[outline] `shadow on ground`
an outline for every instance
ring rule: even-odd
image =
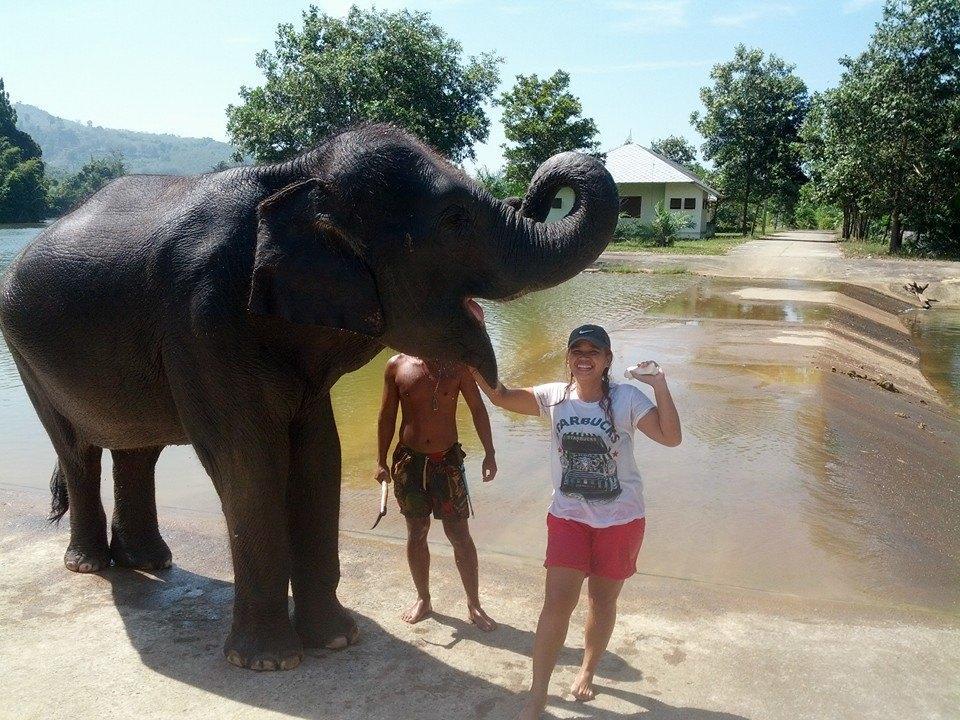
[[[453,629],[453,639],[446,644],[433,643],[415,635],[411,643],[396,638],[370,617],[357,614],[363,641],[342,652],[309,651],[300,667],[291,672],[257,673],[232,667],[223,660],[221,646],[229,626],[233,594],[233,585],[176,567],[155,575],[112,569],[101,574],[110,583],[113,599],[130,640],[146,667],[174,680],[237,703],[302,718],[390,718],[513,718],[522,702],[522,693],[497,683],[499,672],[526,665],[527,660],[513,660],[504,652],[504,661],[489,662],[491,649],[527,656],[532,645],[533,633],[507,625],[485,635],[458,618],[438,614],[434,620]],[[686,718],[693,720],[744,720],[740,716],[668,705],[649,697],[617,688],[603,687],[601,691],[639,708],[625,715],[586,705],[573,705],[562,714],[593,718],[642,717],[651,720]],[[639,681],[643,676],[620,657],[611,653],[603,664],[603,679],[618,681]],[[485,655],[484,677],[462,670],[433,656],[450,652],[451,660],[469,668],[469,655]],[[567,647],[560,662],[576,665],[580,653]],[[554,710],[567,702],[553,698]],[[466,639],[473,641],[457,648]]]

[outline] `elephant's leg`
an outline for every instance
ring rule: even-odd
[[[57,448],[59,466],[55,469],[53,482],[65,482],[69,501],[70,525],[70,541],[64,556],[64,563],[68,570],[82,573],[97,572],[110,566],[110,558],[107,542],[106,519],[100,495],[102,448],[89,445],[81,445],[76,447]]]
[[[57,411],[32,369],[12,347],[11,352],[23,380],[26,391],[54,447],[58,460],[51,479],[56,518],[69,507],[70,521],[70,540],[64,556],[64,563],[68,570],[81,573],[98,572],[110,565],[105,514],[100,497],[101,465],[102,448],[83,441],[70,421]]]
[[[231,664],[256,670],[292,669],[302,660],[302,644],[289,619],[288,595],[290,574],[290,552],[286,510],[286,500],[289,444],[287,426],[279,427],[274,420],[257,416],[252,404],[246,416],[211,418],[215,403],[211,401],[202,415],[195,415],[184,407],[180,408],[184,424],[200,460],[209,474],[220,497],[227,525],[234,575],[235,595],[232,627],[224,645],[224,654]]]
[[[285,375],[270,376],[264,363],[258,357],[241,357],[243,347],[199,348],[187,341],[170,343],[164,355],[164,365],[184,431],[218,492],[226,520],[234,575],[234,609],[231,630],[224,644],[224,653],[229,663],[257,670],[289,669],[298,666],[303,654],[302,644],[290,621],[288,601],[291,563],[287,511],[287,498],[290,452],[290,408],[297,398],[281,384]],[[260,375],[248,375],[250,368],[258,368]]]
[[[250,444],[248,436],[243,446],[234,447],[227,453],[198,451],[210,471],[221,498],[226,519],[234,571],[235,597],[232,628],[224,646],[225,657],[232,664],[257,670],[293,669],[302,660],[302,644],[289,619],[288,594],[290,575],[290,548],[286,511],[287,446],[284,428],[279,430],[272,446],[260,443]]]
[[[355,642],[358,637],[357,625],[346,609],[341,606],[336,593],[340,575],[338,549],[338,530],[341,482],[341,450],[329,395],[322,395],[305,402],[291,429],[291,460],[288,511],[292,557],[292,584],[295,612],[295,626],[306,647],[342,648]]]
[[[146,570],[156,570],[170,567],[172,563],[172,553],[160,534],[158,526],[155,493],[155,478],[154,469],[162,447],[153,447],[134,450],[112,450],[115,506],[111,527],[110,553],[115,565]]]

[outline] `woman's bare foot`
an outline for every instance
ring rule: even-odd
[[[431,603],[429,598],[424,598],[418,597],[416,601],[405,611],[401,615],[402,620],[410,624],[415,624],[421,621],[430,615],[432,611]]]
[[[468,617],[469,621],[483,631],[488,632],[497,629],[498,624],[489,617],[479,605],[473,606],[468,606]]]
[[[545,701],[538,702],[531,698],[527,702],[520,714],[517,716],[516,720],[539,720],[546,703]]]
[[[580,702],[587,702],[593,700],[596,694],[593,684],[593,673],[581,668],[580,672],[570,688],[572,694],[575,699]]]

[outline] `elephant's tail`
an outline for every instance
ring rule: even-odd
[[[69,501],[66,478],[60,465],[59,461],[55,466],[50,483],[50,487],[52,496],[51,501],[51,510],[48,520],[53,523],[58,523],[67,512],[69,507]]]

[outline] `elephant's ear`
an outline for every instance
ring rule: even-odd
[[[251,313],[283,318],[290,322],[342,329],[374,337],[383,333],[383,314],[374,277],[355,246],[324,210],[324,192],[320,180],[312,179],[290,185],[260,203],[257,213],[257,240],[248,307]]]

